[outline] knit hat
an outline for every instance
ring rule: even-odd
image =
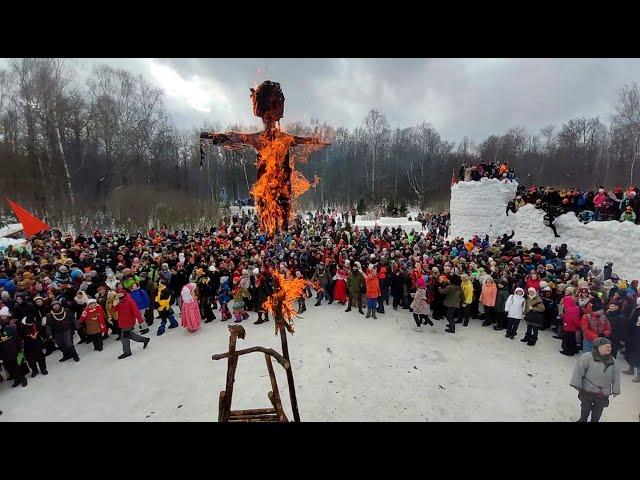
[[[0,317],[9,317],[11,314],[8,307],[6,306],[2,306],[4,307],[0,308]]]
[[[610,345],[613,343],[607,338],[603,337],[599,337],[593,341],[593,346],[595,347],[599,347],[603,345]]]

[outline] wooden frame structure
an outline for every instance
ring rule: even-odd
[[[225,353],[212,355],[212,360],[219,360],[228,358],[227,374],[225,390],[220,392],[219,399],[219,409],[218,422],[289,422],[283,409],[271,356],[287,370],[291,370],[291,366],[288,360],[274,350],[258,346],[240,350],[236,350],[236,343],[238,338],[244,339],[246,334],[244,328],[239,325],[232,325],[228,327],[230,332],[229,351]],[[261,408],[241,410],[231,410],[235,374],[239,356],[260,351],[264,354],[267,369],[271,383],[272,391],[268,392],[268,398],[272,405],[272,408]]]

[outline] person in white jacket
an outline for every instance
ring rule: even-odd
[[[505,336],[507,338],[514,339],[516,335],[519,324],[524,315],[525,304],[526,300],[524,295],[524,291],[521,287],[516,288],[514,293],[509,296],[505,304],[505,310],[507,314],[507,330]]]

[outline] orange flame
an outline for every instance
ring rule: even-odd
[[[293,323],[293,319],[297,317],[297,313],[294,304],[295,300],[305,295],[305,288],[310,282],[301,278],[295,278],[287,279],[285,275],[275,270],[271,272],[274,282],[278,284],[279,288],[275,287],[275,293],[268,297],[263,304],[264,309],[272,313],[275,320],[276,336],[281,328],[280,322],[277,321],[279,317],[280,312],[284,320],[283,324],[289,333],[294,333]],[[278,312],[279,307],[282,311]]]
[[[262,228],[270,235],[282,230],[295,215],[295,208],[296,200],[311,187],[315,187],[319,181],[318,176],[311,184],[300,171],[295,170],[295,161],[305,161],[314,149],[306,145],[301,151],[290,154],[290,150],[295,144],[294,137],[278,130],[272,140],[265,131],[260,137],[260,148],[258,148],[258,179],[251,189],[251,194],[254,198],[257,212],[259,216]]]

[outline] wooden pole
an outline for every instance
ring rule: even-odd
[[[282,356],[291,364],[289,355],[286,328],[284,325],[285,320],[282,311],[282,301],[281,299],[276,307],[276,322],[281,322],[279,328],[282,347]],[[293,415],[295,422],[300,422],[297,400],[292,369],[292,364],[286,371],[289,390]]]

